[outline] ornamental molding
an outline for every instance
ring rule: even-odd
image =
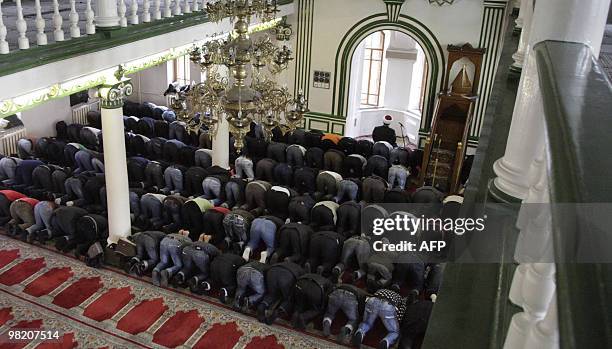
[[[383,0],[384,4],[385,2],[387,12],[388,20],[393,23],[398,23],[401,12],[401,8],[405,2],[405,0]]]
[[[72,94],[100,86],[111,80],[113,75],[116,71],[116,67],[112,67],[101,71],[96,72],[77,78],[58,83],[21,95],[0,101],[0,119],[26,110],[31,109],[51,100],[66,97]],[[155,54],[128,62],[122,65],[124,70],[124,75],[130,75],[145,69],[161,64],[188,54],[194,45],[200,45],[208,41],[225,37],[230,34],[214,34],[193,43],[174,48]],[[268,22],[255,24],[249,27],[249,33],[254,33],[270,29],[276,26],[283,18],[278,18]]]
[[[125,69],[120,65],[114,75],[114,79],[101,85],[98,90],[98,96],[101,100],[101,107],[105,109],[113,109],[122,108],[124,101],[133,93],[133,86],[130,79],[125,76]]]
[[[444,6],[445,5],[451,5],[458,1],[459,0],[426,0],[428,1],[430,5]]]

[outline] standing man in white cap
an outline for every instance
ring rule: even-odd
[[[386,141],[394,147],[397,147],[396,140],[396,134],[394,130],[389,127],[390,124],[393,119],[391,115],[386,115],[383,119],[383,125],[375,127],[373,131],[372,136],[374,142],[382,141]]]

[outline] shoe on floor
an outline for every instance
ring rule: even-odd
[[[160,274],[160,279],[161,277],[160,283],[161,287],[168,287],[168,285],[170,277],[168,270],[162,270]]]
[[[323,334],[326,338],[327,337],[331,335],[331,321],[327,320],[323,320]]]
[[[268,313],[265,319],[265,323],[269,325],[272,325],[277,318],[278,316],[278,310],[274,309],[274,310],[268,312]]]
[[[242,303],[241,311],[244,313],[247,313],[249,310],[251,305],[249,300],[248,297],[244,297],[244,299]]]
[[[160,272],[154,269],[152,272],[152,281],[154,285],[159,286],[160,286]]]
[[[220,291],[219,299],[223,304],[227,304],[229,297],[228,292],[226,288],[221,288]]]
[[[384,339],[379,342],[378,349],[389,349],[389,342],[388,344],[387,340]]]
[[[364,336],[362,332],[358,331],[353,335],[352,340],[352,345],[355,347],[360,347]]]
[[[260,305],[257,309],[257,318],[259,322],[264,323],[266,322],[266,310],[264,306],[262,305]]]
[[[349,327],[345,326],[343,327],[342,327],[337,337],[337,341],[343,344],[346,344],[347,339],[349,339],[352,331]]]

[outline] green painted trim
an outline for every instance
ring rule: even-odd
[[[380,17],[386,17],[386,14],[377,14],[368,17],[354,25],[344,36],[337,51],[336,58],[333,99],[332,100],[332,114],[346,114],[345,105],[347,102],[347,92],[350,88],[350,61],[358,42],[371,32],[385,27],[402,31],[412,36],[416,35],[415,39],[425,50],[429,67],[428,71],[429,75],[425,89],[428,91],[424,99],[425,118],[421,119],[421,126],[426,125],[430,125],[433,118],[433,111],[437,94],[437,89],[444,77],[440,74],[440,66],[444,65],[445,59],[444,52],[439,42],[433,33],[419,21],[409,16],[401,15],[400,17],[408,20],[414,24],[408,22],[401,21],[396,23],[390,22],[386,19],[380,19],[376,21],[365,24],[360,29],[355,29],[360,25],[372,19]],[[413,25],[418,24],[423,30]],[[432,44],[433,39],[437,48]],[[339,57],[342,51],[342,58]],[[337,68],[340,63],[340,69]]]
[[[294,95],[298,95],[297,94],[299,87],[299,80],[300,82],[299,73],[299,68],[301,64],[302,60],[300,56],[303,50],[301,48],[301,37],[300,37],[302,21],[300,16],[301,12],[301,6],[302,0],[297,0],[297,30],[295,48],[296,46],[296,61],[294,75]]]
[[[326,129],[324,130],[322,130],[318,128],[315,129],[318,130],[319,130],[329,133],[330,131],[331,122],[327,121],[328,120],[323,120],[315,118],[308,118],[308,128],[309,130],[313,129],[312,126],[312,122],[314,121],[324,123],[326,124]]]
[[[344,135],[345,127],[346,123],[344,118],[340,119],[336,117],[332,116],[330,118],[329,114],[317,113],[311,114],[313,113],[307,113],[305,116],[305,125],[309,125],[305,129],[312,130],[312,122],[318,122],[325,123],[326,127],[325,132],[338,134],[340,135]],[[334,127],[341,126],[341,132],[334,132]]]
[[[336,113],[335,112],[335,106],[336,96],[338,85],[338,80],[339,70],[338,68],[339,58],[342,47],[344,47],[344,42],[348,39],[349,33],[353,32],[358,26],[367,21],[374,18],[380,16],[380,14],[376,14],[367,17],[358,22],[351,27],[346,33],[341,40],[336,53],[334,71],[334,88],[332,96],[332,114]]]
[[[124,28],[107,31],[98,31],[94,34],[72,39],[43,46],[35,46],[29,49],[14,51],[8,54],[0,55],[0,76],[12,74],[39,66],[107,49],[186,28],[210,22],[206,14],[202,11],[176,16],[130,26]],[[279,5],[291,4],[294,0],[279,0]]]
[[[506,22],[506,9],[507,1],[485,1],[479,43],[479,47],[486,48],[487,51],[484,56],[478,92],[479,97],[474,110],[474,117],[469,132],[469,136],[477,139],[480,134],[482,127],[487,105],[492,91],[495,75],[498,68],[498,60],[503,44],[503,29]]]
[[[298,0],[298,29],[296,45],[296,63],[295,74],[294,95],[298,94],[299,90],[302,90],[306,99],[309,100],[311,70],[314,23],[314,10],[315,4],[314,0]]]
[[[346,120],[346,116],[329,114],[325,113],[313,112],[309,112],[305,115],[313,117],[322,117],[331,119],[336,120]]]

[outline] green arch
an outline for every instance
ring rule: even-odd
[[[346,116],[348,95],[350,88],[351,61],[358,44],[370,34],[379,30],[396,30],[411,36],[423,49],[429,66],[426,87],[424,120],[421,121],[421,128],[429,129],[432,117],[437,93],[440,89],[443,77],[441,70],[445,63],[445,57],[441,45],[433,33],[419,21],[411,17],[404,15],[400,16],[401,20],[397,22],[389,22],[386,13],[379,13],[365,18],[351,27],[344,36],[337,50],[332,105],[332,114]]]

